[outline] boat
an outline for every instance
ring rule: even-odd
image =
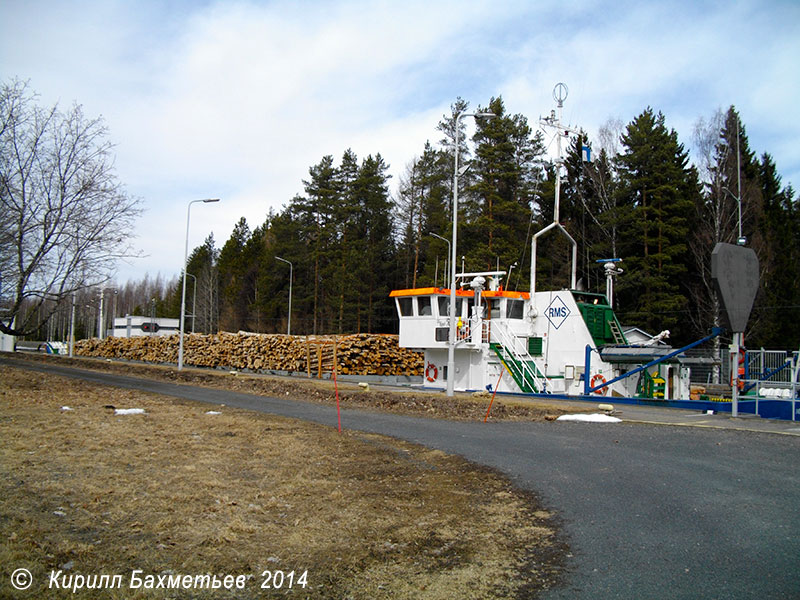
[[[751,410],[749,398],[737,399],[737,391],[743,391],[744,380],[734,380],[732,400],[710,397],[701,386],[692,386],[691,368],[715,361],[709,358],[691,358],[685,353],[723,333],[717,327],[704,338],[676,350],[659,342],[669,334],[665,331],[646,344],[630,343],[613,308],[613,280],[621,271],[619,258],[600,259],[606,274],[605,293],[582,291],[576,284],[577,244],[559,221],[561,138],[576,133],[561,123],[561,114],[566,87],[553,93],[559,109],[541,122],[555,130],[557,139],[554,221],[532,236],[530,291],[510,291],[504,284],[507,271],[452,272],[450,288],[432,287],[393,290],[389,295],[394,300],[399,322],[399,346],[424,352],[423,388],[434,390],[503,393],[552,396],[596,401],[604,397],[622,403],[653,403],[710,411],[750,412],[794,420],[799,411],[795,402],[800,386],[792,382],[791,405],[778,406],[771,415],[764,401]],[[550,232],[561,232],[572,243],[572,274],[569,288],[545,291],[536,289],[536,255],[538,238]],[[797,382],[800,361],[796,355],[790,367]],[[738,346],[732,350],[734,362],[740,355]],[[453,242],[451,265],[455,265],[456,249]]]
[[[448,369],[451,289],[435,287],[393,290],[390,295],[395,300],[399,321],[399,345],[424,351],[424,387],[444,390],[452,376],[454,390],[581,396],[585,395],[658,399],[663,400],[689,398],[691,392],[690,365],[702,359],[691,359],[667,346],[629,345],[616,314],[605,295],[570,289],[529,292],[508,291],[501,286],[505,271],[457,273],[456,314],[453,374]]]

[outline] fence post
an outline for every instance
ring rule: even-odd
[[[307,377],[311,379],[311,368],[310,347],[310,343],[307,334],[305,337],[306,349],[307,369]]]

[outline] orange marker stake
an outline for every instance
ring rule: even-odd
[[[503,374],[502,369],[501,372],[500,376],[497,381],[488,409],[484,419],[484,423],[486,423],[496,394],[497,392],[498,387]]]

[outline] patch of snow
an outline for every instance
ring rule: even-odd
[[[145,414],[145,410],[140,408],[131,408],[127,409],[115,409],[115,415],[128,415],[141,414]]]
[[[206,411],[205,414],[210,415],[218,415],[222,414],[222,413],[218,411],[208,410],[210,411]]]
[[[608,415],[594,413],[596,414],[570,414],[562,415],[557,418],[558,421],[592,422],[593,423],[617,423],[621,422],[621,419]]]
[[[66,406],[61,406],[60,410],[64,412],[69,411],[75,410],[70,407],[65,405]]]

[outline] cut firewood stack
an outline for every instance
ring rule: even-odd
[[[342,336],[293,336],[276,334],[224,333],[214,335],[190,334],[184,335],[184,365],[244,369],[256,371],[281,371],[304,372],[313,378],[332,373],[335,364],[339,375],[392,375],[421,376],[423,368],[423,353],[398,347],[397,335],[357,334]],[[82,340],[75,343],[75,353],[84,356],[122,359],[158,363],[177,363],[178,355],[179,335],[166,336],[149,336]]]

